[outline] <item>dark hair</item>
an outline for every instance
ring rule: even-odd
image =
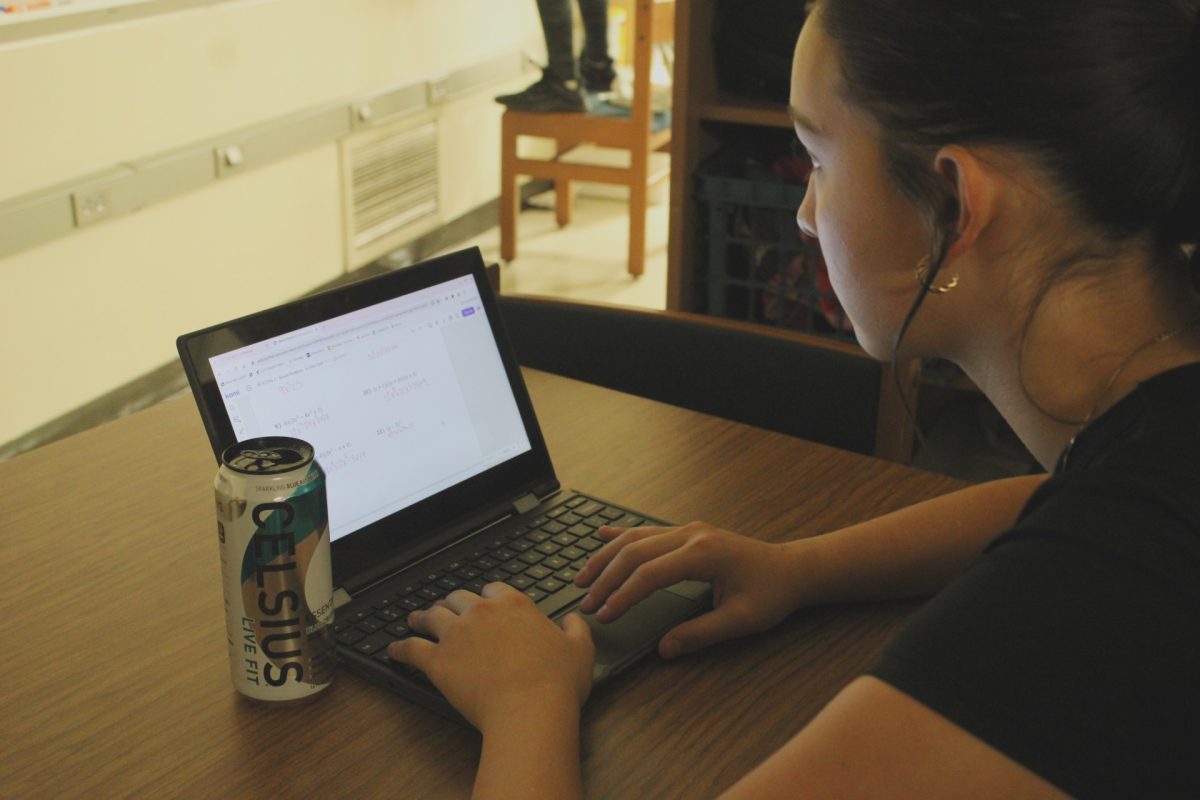
[[[958,210],[949,186],[932,171],[933,153],[948,143],[1003,146],[1024,154],[1049,175],[1080,215],[1115,242],[1146,234],[1163,255],[1180,253],[1180,246],[1200,240],[1200,40],[1197,36],[1197,0],[820,0],[821,24],[839,49],[847,98],[873,116],[885,132],[884,149],[893,178],[924,212],[935,231],[933,277],[949,244]]]

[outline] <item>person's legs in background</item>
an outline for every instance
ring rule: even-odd
[[[608,0],[578,0],[585,35],[584,46],[579,61],[578,70],[586,91],[595,93],[610,91],[616,75],[609,49],[608,30]]]
[[[573,52],[573,24],[570,0],[536,0],[545,38],[548,63],[541,80],[519,93],[500,96],[495,99],[512,110],[535,112],[582,112],[587,109],[582,89],[595,92],[609,90],[615,74],[608,52],[607,0],[578,0],[585,34],[583,53],[578,65]]]
[[[547,52],[548,64],[545,71],[547,75],[561,83],[569,84],[577,80],[575,58],[572,51],[573,25],[570,0],[537,0],[537,6],[543,29]]]
[[[496,100],[511,110],[535,112],[582,112],[587,110],[578,78],[572,43],[573,24],[570,4],[570,0],[536,0],[545,39],[548,62],[541,79],[520,93],[498,96]]]

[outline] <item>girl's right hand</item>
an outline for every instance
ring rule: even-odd
[[[579,607],[583,613],[594,613],[597,622],[612,622],[652,592],[688,579],[712,583],[712,610],[668,630],[658,645],[661,656],[668,659],[703,648],[716,642],[766,630],[781,621],[802,603],[802,569],[798,562],[802,543],[770,544],[716,528],[705,523],[694,522],[682,527],[601,528],[599,536],[610,541],[594,553],[575,579],[577,585],[591,588]]]

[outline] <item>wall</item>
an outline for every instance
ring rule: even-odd
[[[540,38],[535,6],[527,0],[242,0],[0,46],[0,111],[5,123],[0,158],[0,203],[236,129],[410,82],[432,79],[467,66],[525,49]],[[340,275],[345,270],[338,147],[329,143],[253,171],[0,258],[0,443],[8,441],[174,359],[174,337],[183,332],[288,299]],[[489,98],[507,85],[474,97],[457,99],[444,110],[444,138],[455,152],[443,151],[443,212],[449,219],[497,196],[499,108]]]

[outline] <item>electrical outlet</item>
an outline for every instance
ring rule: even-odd
[[[112,199],[110,187],[72,193],[71,197],[76,227],[84,227],[110,218],[112,214]]]

